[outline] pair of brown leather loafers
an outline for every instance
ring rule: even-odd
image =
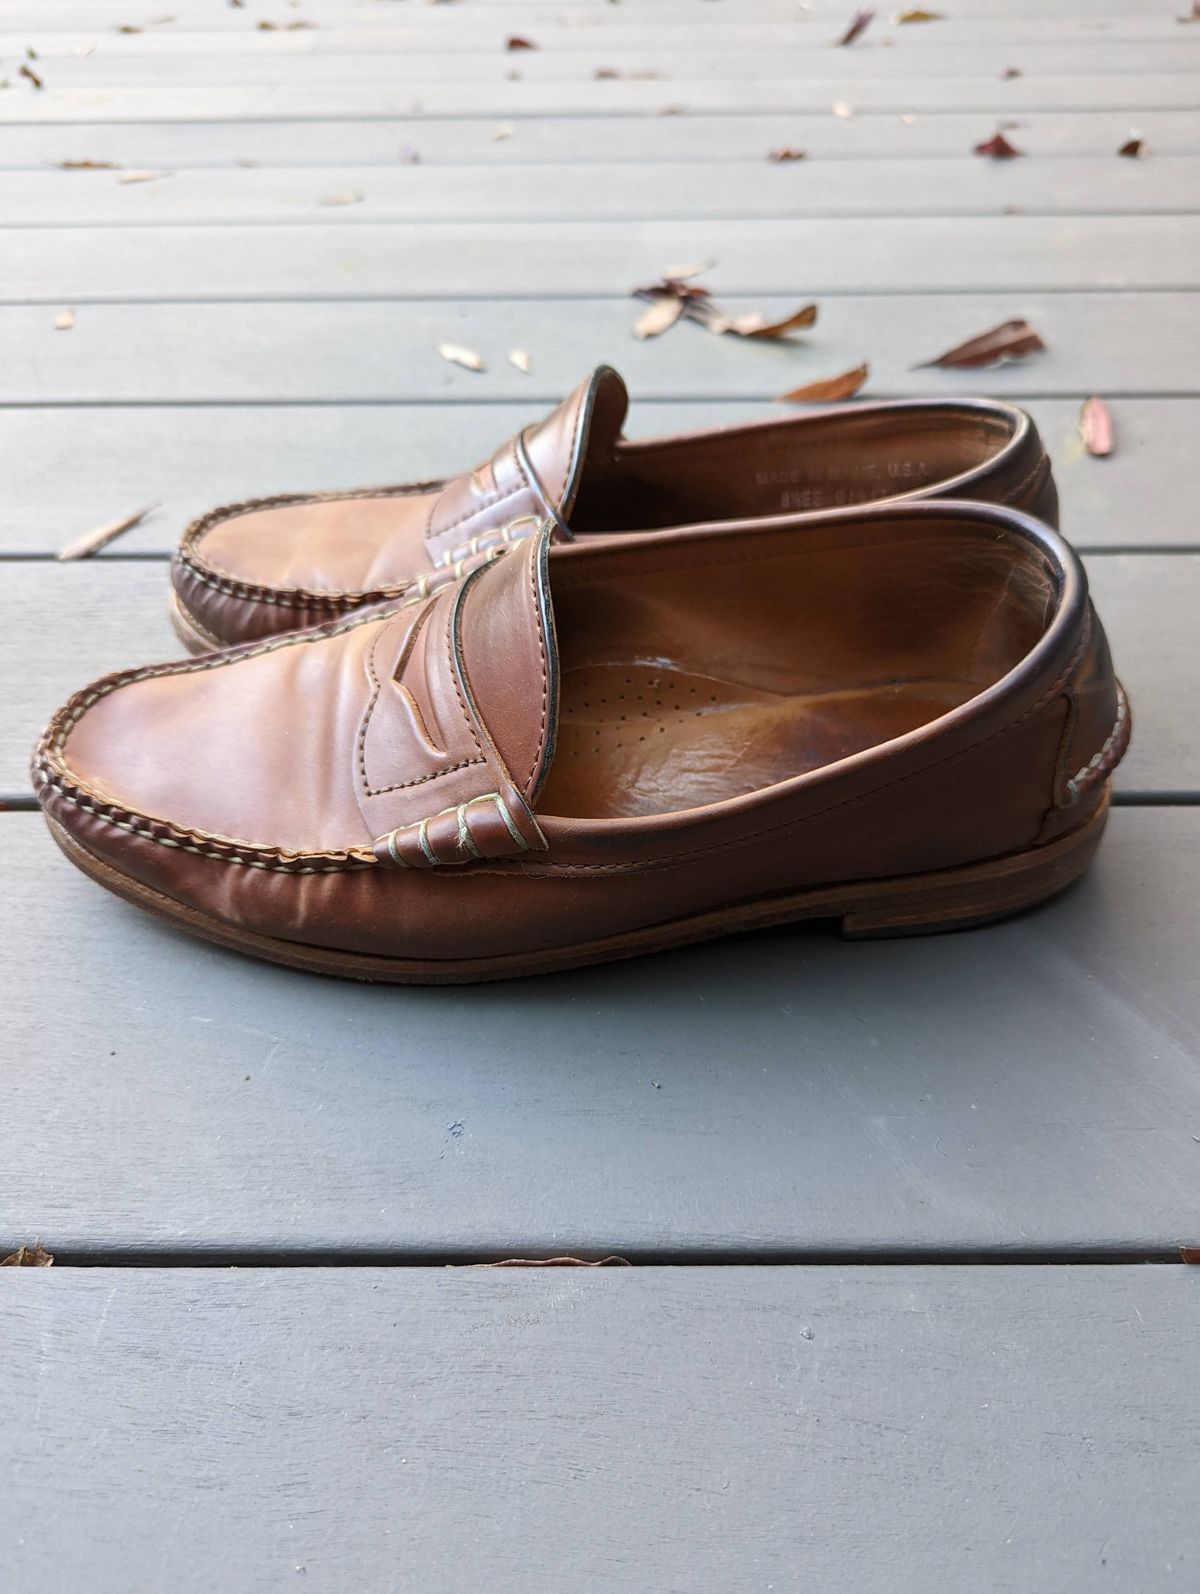
[[[121,895],[215,941],[306,969],[393,981],[462,981],[564,968],[784,921],[830,917],[851,935],[903,933],[976,923],[1023,908],[1059,890],[1084,869],[1105,825],[1110,774],[1128,744],[1129,715],[1077,556],[1049,525],[1057,511],[1049,464],[1031,420],[1014,407],[980,401],[860,405],[759,425],[638,443],[623,440],[624,386],[602,368],[547,419],[500,449],[489,464],[445,483],[260,501],[214,512],[188,529],[174,565],[173,619],[195,658],[110,675],[76,695],[52,720],[35,754],[34,780],[54,836],[78,866]]]

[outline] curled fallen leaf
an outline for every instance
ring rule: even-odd
[[[532,363],[530,354],[522,349],[512,349],[507,356],[509,363],[524,374],[530,374]]]
[[[1085,400],[1081,408],[1078,424],[1079,433],[1088,454],[1097,457],[1106,457],[1114,452],[1115,436],[1111,414],[1105,401],[1096,395]]]
[[[518,1267],[597,1267],[614,1266],[631,1267],[629,1260],[614,1254],[595,1260],[585,1259],[572,1256],[560,1256],[544,1259],[508,1258],[492,1262],[471,1264],[476,1267],[489,1268]]]
[[[974,146],[973,152],[977,155],[985,156],[995,159],[1012,159],[1020,156],[1024,153],[1009,141],[999,129],[992,137]]]
[[[25,78],[32,84],[35,89],[39,90],[43,89],[44,85],[43,80],[26,63],[22,63],[18,69],[18,75]]]
[[[365,197],[363,191],[354,190],[341,193],[332,194],[321,197],[320,205],[333,207],[353,205],[362,202]]]
[[[54,324],[56,330],[69,330],[73,328],[76,320],[75,311],[72,309],[68,309],[56,316]]]
[[[769,151],[768,160],[773,163],[783,163],[803,160],[807,158],[806,151],[790,146],[779,146]]]
[[[778,402],[834,402],[852,397],[858,392],[868,378],[870,366],[863,364],[832,378],[817,381],[792,389],[780,396]]]
[[[68,562],[88,557],[140,523],[158,507],[158,503],[151,503],[130,514],[100,526],[76,539],[59,552],[57,558],[59,562]]]
[[[656,295],[646,310],[639,316],[632,329],[634,337],[643,340],[657,336],[667,330],[681,318],[686,300],[677,294],[667,292]]]
[[[84,160],[64,160],[54,163],[58,169],[67,170],[120,170],[119,162]]]
[[[860,37],[874,19],[875,13],[873,8],[863,7],[854,13],[844,33],[835,43],[839,46],[848,46]]]
[[[160,180],[171,176],[171,172],[151,170],[132,170],[121,172],[117,179],[118,183],[124,185],[138,184]]]
[[[941,355],[914,368],[976,368],[1006,363],[1018,360],[1045,349],[1045,344],[1028,322],[1022,319],[1012,319],[950,349]]]
[[[663,269],[663,281],[668,284],[679,283],[685,283],[699,276],[712,269],[716,263],[713,259],[677,266],[673,266]]]
[[[505,47],[507,51],[528,50],[535,50],[539,47],[526,37],[514,35],[507,38]]]
[[[485,362],[475,351],[467,347],[447,342],[439,342],[436,346],[441,358],[475,372],[484,372],[486,368]]]
[[[784,337],[791,331],[812,326],[817,320],[818,306],[811,302],[785,317],[771,321],[756,312],[729,319],[719,330],[741,337],[772,340]]]
[[[920,8],[914,8],[895,14],[892,18],[893,23],[899,25],[932,21],[942,19],[943,14],[939,12]]]
[[[0,1267],[27,1267],[46,1268],[52,1266],[54,1258],[41,1244],[39,1239],[30,1246],[22,1246],[16,1251],[0,1259]]]
[[[1125,141],[1118,149],[1117,154],[1122,157],[1137,158],[1144,156],[1147,152],[1147,148],[1142,138],[1134,136]]]

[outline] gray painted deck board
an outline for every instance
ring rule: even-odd
[[[167,572],[164,564],[112,560],[63,565],[45,562],[5,563],[0,591],[0,675],[11,683],[0,702],[0,798],[26,792],[31,743],[52,711],[74,691],[107,671],[175,656],[179,650],[166,619]],[[1200,752],[1193,734],[1195,702],[1200,698],[1200,655],[1189,645],[1200,604],[1200,553],[1168,556],[1095,554],[1088,562],[1094,591],[1124,681],[1133,702],[1136,727],[1135,745],[1115,777],[1117,790],[1142,795],[1185,793],[1200,796]],[[96,524],[122,512],[115,502],[97,513]],[[35,644],[40,664],[35,672],[22,667]]]
[[[820,315],[812,330],[778,343],[715,336],[686,323],[643,343],[631,334],[642,307],[627,291],[641,280],[632,270],[614,274],[604,299],[445,300],[150,304],[89,304],[67,295],[39,305],[0,305],[0,404],[401,401],[413,404],[516,403],[533,415],[568,392],[596,363],[614,363],[625,373],[637,401],[707,401],[717,395],[766,405],[793,386],[868,361],[872,371],[862,397],[991,393],[1004,397],[1193,395],[1200,389],[1200,340],[1195,293],[1135,293],[860,294],[811,291],[800,264],[795,282],[784,292],[735,295],[719,287],[720,267],[710,277],[719,301],[747,310],[788,311],[815,297]],[[1036,358],[987,371],[912,368],[1013,315],[1027,317],[1048,345]],[[436,348],[445,339],[477,350],[489,368],[480,374],[446,362]],[[514,347],[530,353],[532,373],[517,371],[506,358]],[[73,302],[77,319],[69,332],[55,330],[56,315]]]
[[[1200,1232],[1200,995],[1192,937],[1200,878],[1200,809],[1117,809],[1093,871],[1074,891],[1036,913],[984,930],[928,939],[847,944],[822,927],[783,931],[565,976],[454,991],[380,989],[298,975],[196,942],[110,897],[59,857],[36,814],[0,816],[2,870],[20,927],[3,960],[5,1155],[0,1170],[0,1247],[40,1237],[51,1250],[119,1255],[298,1252],[501,1255],[623,1252],[693,1255],[1054,1250],[1118,1247],[1165,1253]]]
[[[809,79],[759,82],[757,78],[585,81],[509,81],[463,84],[434,80],[406,86],[383,82],[315,88],[289,84],[198,87],[54,87],[52,73],[41,93],[24,82],[0,97],[0,123],[86,123],[106,121],[206,121],[289,118],[334,121],[362,116],[463,115],[465,98],[474,117],[512,118],[588,114],[600,119],[636,111],[654,115],[717,111],[737,117],[753,105],[754,112],[827,112],[840,97],[862,110],[936,114],[969,111],[991,118],[1035,110],[1189,110],[1198,107],[1200,79],[1194,71],[1001,79],[1000,68],[981,76],[853,78],[834,85],[826,79],[826,51]]]
[[[969,156],[964,159],[768,163],[761,154],[755,162],[681,166],[674,162],[642,163],[633,182],[628,165],[593,165],[582,184],[576,164],[516,166],[499,181],[493,168],[343,166],[308,170],[229,169],[172,173],[152,182],[123,183],[115,171],[0,171],[0,217],[21,227],[316,222],[343,227],[368,222],[474,220],[722,219],[863,216],[998,216],[1007,213],[1089,216],[1180,213],[1196,203],[1187,196],[1200,194],[1200,156],[1098,160],[1095,156],[990,162]]]
[[[1183,1267],[961,1270],[670,1269],[530,1272],[18,1272],[0,1280],[7,1341],[0,1377],[0,1463],[15,1481],[0,1499],[0,1531],[12,1586],[30,1594],[73,1588],[104,1594],[221,1590],[234,1594],[313,1588],[332,1594],[388,1589],[525,1594],[532,1589],[693,1594],[818,1587],[825,1594],[915,1594],[972,1588],[994,1594],[1163,1594],[1188,1586],[1200,1548],[1194,1505],[1200,1279]]]
[[[183,526],[213,505],[286,491],[308,491],[450,475],[492,454],[498,444],[547,409],[557,395],[539,373],[530,399],[495,402],[260,406],[120,406],[94,393],[95,406],[0,409],[0,455],[5,461],[5,492],[0,497],[0,552],[7,556],[54,554],[85,529],[150,502],[163,507],[99,556],[171,552]],[[1195,546],[1199,540],[1193,503],[1177,479],[1178,461],[1188,455],[1200,426],[1198,399],[1120,399],[1110,403],[1118,436],[1117,453],[1103,461],[1084,455],[1077,433],[1079,399],[1029,401],[1054,462],[1063,502],[1063,528],[1079,546]],[[628,434],[646,436],[758,419],[775,412],[766,404],[728,399],[718,402],[634,402]],[[76,366],[78,384],[89,397],[84,370]],[[563,387],[584,367],[569,375],[563,358]]]
[[[1192,289],[1200,273],[1200,216],[911,218],[740,222],[634,221],[618,228],[607,222],[364,223],[348,227],[308,224],[130,228],[16,228],[8,230],[0,258],[0,301],[307,298],[345,299],[432,295],[456,299],[511,296],[543,302],[561,296],[624,294],[676,264],[715,258],[713,290],[774,293],[935,292],[1131,291]]]
[[[475,119],[368,118],[339,124],[334,138],[325,123],[303,121],[195,123],[150,122],[36,126],[0,125],[0,169],[51,164],[67,159],[109,160],[135,169],[221,166],[251,159],[265,166],[393,165],[414,149],[422,163],[455,163],[505,168],[560,160],[583,166],[668,160],[689,165],[764,160],[770,150],[786,144],[804,149],[812,160],[879,158],[964,158],[990,129],[976,113],[920,116],[902,123],[894,113],[863,113],[849,119],[823,114],[659,117],[613,116],[599,130],[593,117],[530,118],[513,125],[509,136],[497,140],[495,124]],[[1159,156],[1200,152],[1200,131],[1194,111],[1116,111],[1023,113],[1011,135],[1032,156],[1091,156],[1109,170],[1115,150],[1136,130]]]

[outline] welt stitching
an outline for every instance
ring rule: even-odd
[[[549,678],[547,654],[541,621],[541,606],[539,602],[537,578],[540,554],[530,560],[530,582],[533,606],[534,626],[537,635],[540,654],[542,679],[542,704],[539,740],[525,785],[526,795],[532,788],[534,777],[542,758],[547,732],[549,697]],[[536,544],[537,539],[530,539]]]
[[[671,867],[694,859],[731,851],[748,843],[794,829],[840,809],[862,804],[888,790],[961,758],[1014,729],[1042,709],[1062,688],[1077,666],[1087,641],[1086,628],[1084,634],[1061,674],[1039,699],[1020,715],[979,740],[872,788],[854,797],[848,797],[792,820],[784,821],[728,842],[673,855],[661,856],[628,864],[526,866],[526,872],[579,874],[633,872],[660,867]]]
[[[1103,767],[1118,740],[1123,736],[1127,728],[1129,716],[1129,706],[1127,698],[1118,681],[1117,685],[1118,713],[1108,736],[1096,754],[1075,773],[1066,784],[1074,797],[1089,781],[1089,777],[1098,772],[1103,772]]]

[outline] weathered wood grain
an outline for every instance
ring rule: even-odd
[[[795,292],[1007,292],[1192,289],[1200,271],[1200,216],[1006,217],[995,218],[901,218],[801,221],[632,221],[619,228],[605,222],[368,223],[335,229],[321,224],[220,227],[13,228],[0,255],[0,301],[13,301],[415,297],[547,299],[583,295],[624,294],[676,263],[716,259],[711,283],[716,291]]]
[[[7,562],[0,594],[0,666],[9,687],[0,703],[0,798],[27,791],[27,763],[33,740],[50,713],[76,689],[108,671],[177,654],[178,648],[166,621],[167,572],[163,564],[113,560],[61,566],[45,562]],[[1133,700],[1137,726],[1136,744],[1116,776],[1119,791],[1146,795],[1177,793],[1200,795],[1200,751],[1193,735],[1193,706],[1200,695],[1200,657],[1189,644],[1200,599],[1200,553],[1164,555],[1092,555],[1088,565],[1121,674]],[[97,506],[94,520],[77,528],[80,532],[146,502],[145,495]],[[39,667],[28,670],[24,663],[36,648]]]
[[[283,171],[242,168],[175,172],[149,182],[127,183],[114,171],[0,171],[0,225],[57,227],[254,222],[314,222],[341,227],[371,222],[572,220],[797,218],[919,216],[1081,215],[1086,216],[1186,213],[1196,208],[1200,185],[1200,155],[1139,160],[1088,157],[990,162],[971,157],[964,146],[965,159],[810,162],[727,162],[715,167],[646,161],[631,183],[628,165],[593,165],[584,184],[574,163],[516,166],[499,180],[490,167],[356,166]]]
[[[794,263],[797,277],[787,292],[735,295],[720,287],[723,266],[710,275],[720,301],[743,310],[788,311],[816,296],[819,321],[802,335],[777,344],[715,336],[689,324],[642,343],[631,334],[641,307],[626,292],[641,279],[632,268],[609,279],[606,300],[530,296],[519,300],[129,304],[88,304],[66,295],[48,304],[0,306],[0,404],[388,401],[546,404],[557,401],[596,363],[615,363],[625,373],[637,401],[773,400],[798,384],[868,361],[872,372],[863,397],[990,392],[1003,396],[1196,394],[1200,380],[1195,294],[1168,293],[851,294],[810,290],[807,259]],[[1036,358],[988,371],[913,368],[1012,315],[1028,318],[1048,345]],[[478,350],[487,372],[474,373],[444,361],[435,346],[446,339]],[[533,371],[525,375],[507,361],[513,347],[529,352]],[[72,302],[77,316],[70,332],[55,330],[55,319]],[[136,429],[125,441],[136,456]]]
[[[335,139],[322,121],[160,122],[0,126],[0,169],[49,166],[65,160],[105,160],[136,169],[202,168],[251,161],[264,166],[396,165],[416,154],[422,164],[482,165],[491,169],[563,161],[578,165],[656,162],[720,165],[728,161],[764,162],[769,151],[784,144],[804,149],[813,161],[873,158],[964,158],[990,129],[976,113],[916,116],[902,122],[895,113],[862,113],[850,119],[818,114],[658,117],[629,115],[608,117],[599,129],[594,117],[525,118],[499,139],[495,123],[469,117],[365,119],[339,123]],[[1089,155],[1110,171],[1114,153],[1135,129],[1160,156],[1200,153],[1200,125],[1194,112],[1118,111],[1023,113],[1011,136],[1040,158]]]
[[[43,92],[21,82],[16,91],[0,95],[0,124],[149,120],[160,121],[206,121],[289,118],[337,121],[358,116],[469,115],[480,117],[541,117],[587,113],[600,118],[637,111],[654,115],[704,111],[740,115],[748,109],[791,113],[828,111],[843,94],[826,78],[824,58],[818,74],[805,80],[764,81],[751,78],[556,82],[510,81],[472,83],[468,98],[462,85],[437,79],[406,85],[389,81],[321,88],[319,101],[312,88],[287,84],[220,87],[54,87],[52,68]],[[845,80],[845,97],[858,109],[934,115],[969,110],[992,118],[1032,110],[1189,110],[1197,107],[1200,80],[1193,71],[1001,79],[1000,68],[983,76],[898,76]]]
[[[1099,1586],[1145,1594],[1175,1591],[1200,1548],[1194,1504],[1194,1443],[1200,1407],[1193,1361],[1200,1301],[1193,1269],[1121,1268],[860,1269],[765,1268],[526,1271],[15,1272],[0,1279],[7,1340],[0,1375],[0,1464],[10,1482],[0,1498],[0,1568],[23,1594],[82,1588],[100,1594],[156,1589],[262,1594],[277,1590],[437,1589],[440,1594],[526,1594],[531,1587],[605,1593],[818,1587],[827,1594],[912,1594],[986,1587],[990,1594],[1090,1594]]]
[[[307,491],[450,475],[490,456],[499,442],[545,411],[580,371],[555,361],[548,378],[537,368],[525,401],[264,406],[176,405],[133,407],[104,402],[101,389],[87,406],[0,409],[0,455],[5,461],[5,492],[0,497],[0,554],[54,555],[78,533],[147,501],[163,507],[100,556],[171,552],[183,525],[213,505],[286,491]],[[1194,506],[1178,480],[1178,461],[1186,457],[1200,428],[1200,400],[1121,399],[1111,402],[1119,445],[1113,457],[1100,461],[1084,454],[1077,434],[1079,400],[1030,400],[1030,406],[1054,460],[1065,530],[1080,547],[1198,544]],[[646,436],[756,419],[769,412],[765,403],[739,401],[643,402],[635,396],[649,385],[639,370],[628,434]]]
[[[195,942],[106,894],[59,856],[36,814],[0,816],[0,850],[11,912],[20,923],[3,960],[5,1156],[0,1166],[0,1241],[6,1251],[38,1235],[52,1251],[131,1255],[544,1255],[575,1251],[707,1257],[814,1252],[860,1257],[987,1250],[1171,1252],[1200,1226],[1196,1138],[1200,1133],[1199,1003],[1193,946],[1200,810],[1118,808],[1093,871],[1075,890],[1038,912],[983,931],[897,942],[846,944],[823,927],[777,932],[571,975],[452,991],[378,989],[291,973]]]

